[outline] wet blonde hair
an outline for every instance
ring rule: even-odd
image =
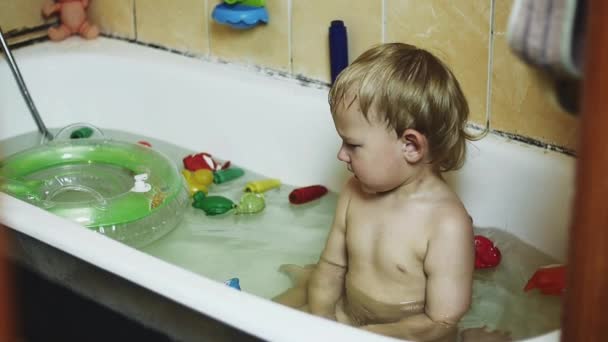
[[[445,64],[429,52],[411,45],[400,43],[390,43],[377,46],[367,51],[360,56],[338,76],[329,93],[329,102],[332,115],[336,115],[339,105],[344,102],[347,94],[354,94],[365,118],[370,121],[368,113],[372,105],[381,119],[400,136],[409,128],[417,130],[427,138],[433,165],[441,172],[455,170],[461,167],[464,161],[466,139],[474,139],[465,130],[469,109],[466,99],[456,78]]]

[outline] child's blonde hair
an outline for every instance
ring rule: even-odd
[[[432,162],[441,172],[458,169],[464,164],[465,140],[474,138],[464,131],[469,112],[469,108],[465,97],[456,78],[447,66],[428,51],[404,43],[390,43],[377,46],[367,51],[357,58],[352,64],[342,71],[329,92],[329,102],[332,114],[335,115],[339,104],[344,101],[347,93],[354,93],[365,118],[369,121],[368,113],[372,105],[378,114],[399,136],[408,128],[414,129],[425,135],[428,140]]]

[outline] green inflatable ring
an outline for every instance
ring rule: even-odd
[[[51,142],[17,153],[0,162],[0,182],[4,192],[66,218],[70,219],[98,232],[135,247],[140,247],[157,239],[172,230],[178,223],[188,203],[188,193],[184,180],[174,163],[158,151],[138,144],[107,140],[86,139]]]

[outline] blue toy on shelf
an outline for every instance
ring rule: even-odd
[[[269,19],[268,12],[265,7],[265,0],[223,0],[225,1],[215,7],[212,13],[212,18],[221,24],[225,24],[238,29],[246,29],[251,28],[261,23],[268,23]]]

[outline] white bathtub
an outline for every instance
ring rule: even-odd
[[[328,111],[327,89],[252,68],[199,60],[104,37],[88,43],[75,38],[62,43],[42,43],[17,50],[15,56],[41,114],[48,127],[62,127],[75,122],[88,122],[100,127],[125,130],[146,136],[152,136],[194,150],[209,151],[265,175],[280,175],[283,181],[292,185],[325,184],[337,192],[345,178],[345,169],[335,157],[339,143]],[[98,283],[108,282],[108,289],[122,281],[121,289],[138,296],[140,305],[157,305],[159,313],[149,312],[147,321],[141,317],[142,307],[124,305],[117,296],[104,304],[166,332],[178,338],[216,334],[230,326],[263,339],[276,341],[321,340],[381,341],[389,339],[337,324],[283,307],[261,298],[238,291],[167,263],[97,234],[4,194],[0,194],[0,222],[21,240],[21,252],[32,266],[58,281],[69,272],[82,272]],[[478,227],[501,227],[560,260],[564,260],[573,189],[574,159],[562,154],[512,141],[492,134],[470,146],[466,167],[448,178],[462,198]],[[35,126],[6,64],[0,64],[0,140],[33,130]],[[198,312],[201,320],[191,319],[188,327],[167,321],[160,311],[170,310],[148,301],[154,296],[164,303],[180,303],[190,314]],[[559,332],[555,331],[529,341],[559,341]],[[37,257],[38,249],[57,255],[54,260]],[[86,291],[86,282],[75,290],[96,298]]]

